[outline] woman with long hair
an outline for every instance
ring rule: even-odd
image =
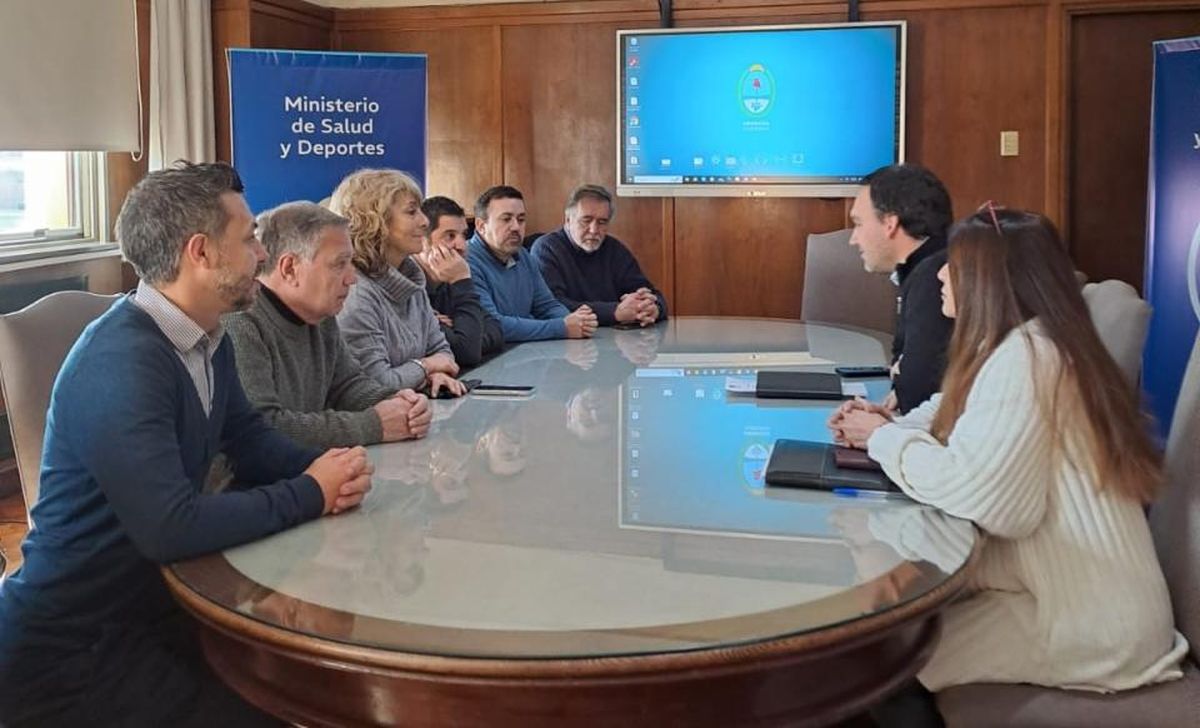
[[[893,420],[878,406],[859,402],[843,406],[829,421],[838,441],[865,448],[899,487],[914,499],[975,523],[985,538],[967,596],[946,609],[942,641],[918,679],[929,691],[972,682],[1015,682],[1107,692],[1178,678],[1187,642],[1174,628],[1170,601],[1143,511],[1161,484],[1161,457],[1148,433],[1148,420],[1139,410],[1137,395],[1104,347],[1090,319],[1070,262],[1053,223],[1041,215],[995,208],[990,204],[952,229],[946,265],[940,270],[944,314],[956,320],[941,393],[907,415]]]
[[[387,386],[398,388],[428,389],[432,397],[444,390],[455,396],[465,393],[465,386],[455,378],[459,370],[427,294],[425,276],[412,255],[421,252],[428,225],[420,206],[422,199],[418,184],[404,172],[386,169],[362,169],[344,178],[331,197],[330,208],[348,219],[353,251],[353,264],[361,274],[337,319],[348,348],[356,357],[365,373]]]

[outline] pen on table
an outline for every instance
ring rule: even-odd
[[[897,498],[906,498],[901,493],[895,493],[853,488],[849,487],[836,487],[832,489],[832,493],[838,496],[847,497],[873,499],[880,500],[889,500]]]

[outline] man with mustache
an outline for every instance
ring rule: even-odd
[[[526,213],[523,197],[519,190],[509,186],[495,186],[485,191],[475,203],[476,233],[468,244],[468,260],[481,304],[486,311],[500,321],[505,341],[510,342],[566,338],[584,338],[592,336],[598,325],[595,313],[586,305],[581,305],[572,312],[553,297],[532,257],[522,246],[525,230]]]
[[[583,185],[574,190],[567,201],[564,227],[538,238],[531,250],[550,289],[558,301],[569,307],[585,304],[596,314],[600,325],[649,326],[667,317],[666,301],[642,272],[637,261],[625,245],[607,233],[616,208],[611,193],[600,185]]]
[[[425,397],[408,388],[396,392],[362,373],[343,343],[336,318],[357,278],[346,219],[312,202],[290,202],[261,214],[258,219],[260,239],[267,252],[266,272],[259,276],[261,295],[247,310],[227,315],[223,322],[236,350],[238,373],[248,398],[272,425],[297,441],[319,447],[363,445],[422,437],[428,432],[432,414]]]
[[[255,277],[266,257],[237,174],[228,164],[180,164],[148,174],[127,196],[115,226],[122,253],[141,279],[136,292],[121,299],[82,332],[57,374],[47,416],[38,500],[30,511],[34,526],[23,543],[24,564],[0,585],[0,725],[89,725],[254,726],[280,724],[225,686],[206,663],[192,623],[172,598],[159,568],[163,565],[223,550],[358,505],[370,487],[371,466],[362,448],[315,449],[301,446],[270,427],[246,399],[219,317],[252,303],[259,287]],[[215,454],[223,453],[234,466],[235,485],[218,493],[203,492],[203,484]]]

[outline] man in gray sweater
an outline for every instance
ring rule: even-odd
[[[336,317],[356,280],[347,220],[311,202],[292,202],[262,213],[258,218],[259,236],[268,254],[264,272],[257,278],[263,290],[249,309],[226,317],[223,322],[235,348],[238,373],[248,398],[276,428],[300,442],[321,447],[353,446],[421,437],[428,432],[432,414],[427,398],[409,389],[395,391],[362,374],[343,343]]]

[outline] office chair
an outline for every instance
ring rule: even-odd
[[[1107,280],[1097,283],[1089,283],[1083,286],[1082,293],[1092,319],[1106,348],[1125,374],[1131,384],[1137,385],[1140,379],[1143,353],[1148,331],[1151,307],[1140,298],[1133,286],[1118,280]]]
[[[0,316],[0,378],[27,514],[37,500],[44,431],[52,387],[66,355],[85,327],[108,309],[119,296],[95,294],[81,291],[61,291],[46,296],[18,311]]]
[[[851,231],[847,229],[823,234],[808,235],[800,318],[805,322],[843,324],[879,331],[889,335],[894,333],[896,320],[896,298],[899,292],[886,275],[865,272],[859,252],[849,245]]]

